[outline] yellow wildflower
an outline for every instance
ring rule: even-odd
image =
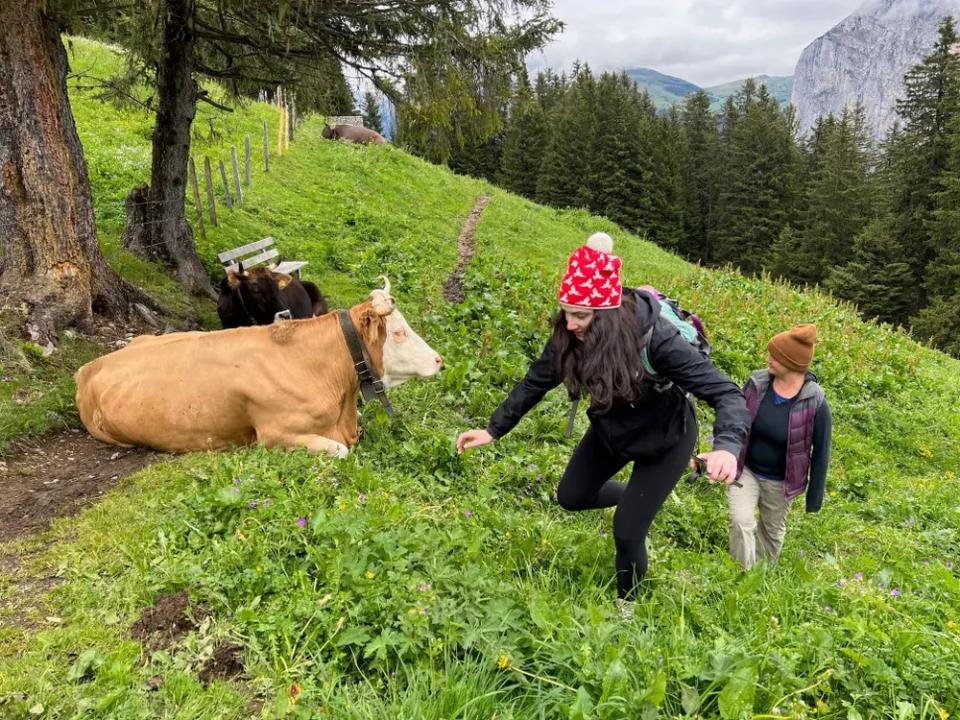
[[[510,667],[511,661],[510,657],[507,655],[500,655],[497,661],[497,664],[500,669],[506,669]]]
[[[373,580],[376,576],[376,574],[372,571],[366,571],[366,576],[368,580]]]
[[[243,542],[246,540],[246,536],[239,530],[237,530],[235,536],[238,541]]]
[[[947,720],[950,716],[949,712],[943,707],[939,707],[938,710],[939,720]]]

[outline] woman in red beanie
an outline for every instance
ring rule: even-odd
[[[780,553],[786,533],[786,518],[793,499],[806,491],[806,512],[818,512],[822,505],[831,446],[832,417],[824,392],[809,369],[812,362],[816,340],[816,326],[811,324],[801,324],[772,338],[768,344],[767,367],[754,373],[745,385],[744,392],[752,421],[750,433],[739,457],[740,485],[727,488],[730,517],[730,553],[747,570],[761,557],[775,563]],[[759,533],[756,513],[759,504]]]
[[[508,433],[551,389],[563,383],[573,397],[588,392],[590,426],[570,460],[556,493],[561,506],[572,511],[617,506],[614,521],[618,594],[622,601],[632,599],[636,586],[647,570],[646,537],[652,520],[684,472],[698,441],[697,423],[688,391],[716,408],[713,451],[704,455],[707,475],[714,481],[733,482],[737,471],[737,457],[750,423],[741,389],[688,343],[668,319],[660,317],[660,302],[647,292],[622,288],[620,278],[621,259],[612,254],[612,239],[598,232],[572,254],[558,294],[560,308],[551,337],[540,358],[495,411],[486,429],[469,429],[457,438],[457,452],[493,442]],[[610,479],[632,460],[633,466],[628,484]],[[642,369],[644,352],[659,375],[656,382]],[[625,616],[630,614],[629,605],[622,605]]]

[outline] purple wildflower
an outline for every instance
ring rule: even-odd
[[[240,485],[242,482],[242,478],[238,476],[238,477],[235,478],[234,482],[236,485]]]
[[[898,588],[893,588],[890,593],[892,597],[900,597],[902,593],[901,592]]]
[[[835,583],[836,587],[840,588],[844,587],[847,583],[847,580],[844,578],[842,578]]]
[[[862,572],[858,572],[854,575],[853,579],[856,581],[861,581],[864,579],[864,575]]]
[[[358,502],[362,504],[366,502],[367,496],[365,493],[362,492],[358,494]]]
[[[424,616],[428,615],[429,611],[429,607],[422,607],[420,610],[420,614]]]
[[[271,503],[271,499],[269,498],[265,498],[264,500],[263,498],[262,505],[265,507],[270,505]]]
[[[470,509],[466,509],[465,511],[464,509],[464,514],[465,518],[470,519],[473,515],[473,511]]]
[[[833,610],[832,606],[828,605],[825,605],[823,608],[824,611],[828,613],[832,613],[834,611]]]
[[[306,517],[302,516],[297,519],[297,524],[301,527],[305,527],[307,521]]]
[[[250,500],[248,504],[249,508],[254,509],[258,507],[258,501],[256,500]]]
[[[947,561],[945,564],[946,569],[952,571],[954,567],[954,563],[951,561]]]

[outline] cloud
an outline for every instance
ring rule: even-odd
[[[803,48],[858,8],[863,0],[679,0],[669,3],[638,0],[555,0],[554,14],[566,23],[566,31],[541,52],[529,57],[529,65],[535,70],[546,67],[568,69],[576,59],[587,62],[595,71],[648,67],[706,86],[759,74],[790,75]],[[871,2],[889,2],[893,0],[867,0]],[[911,2],[925,2],[929,0],[907,0]]]

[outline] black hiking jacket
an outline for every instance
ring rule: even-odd
[[[638,307],[637,318],[643,334],[652,326],[648,355],[659,376],[673,382],[673,386],[666,388],[660,383],[648,383],[643,394],[635,402],[616,405],[603,415],[588,409],[588,417],[611,453],[628,458],[654,457],[680,441],[685,432],[687,422],[696,422],[686,392],[706,402],[716,410],[713,450],[726,450],[738,457],[750,426],[750,417],[741,388],[720,371],[682,336],[675,325],[660,315],[660,303],[651,295],[642,291],[623,289],[634,294]],[[553,353],[548,342],[540,358],[534,362],[523,380],[517,384],[492,415],[486,430],[496,439],[505,435],[552,389],[560,384]]]

